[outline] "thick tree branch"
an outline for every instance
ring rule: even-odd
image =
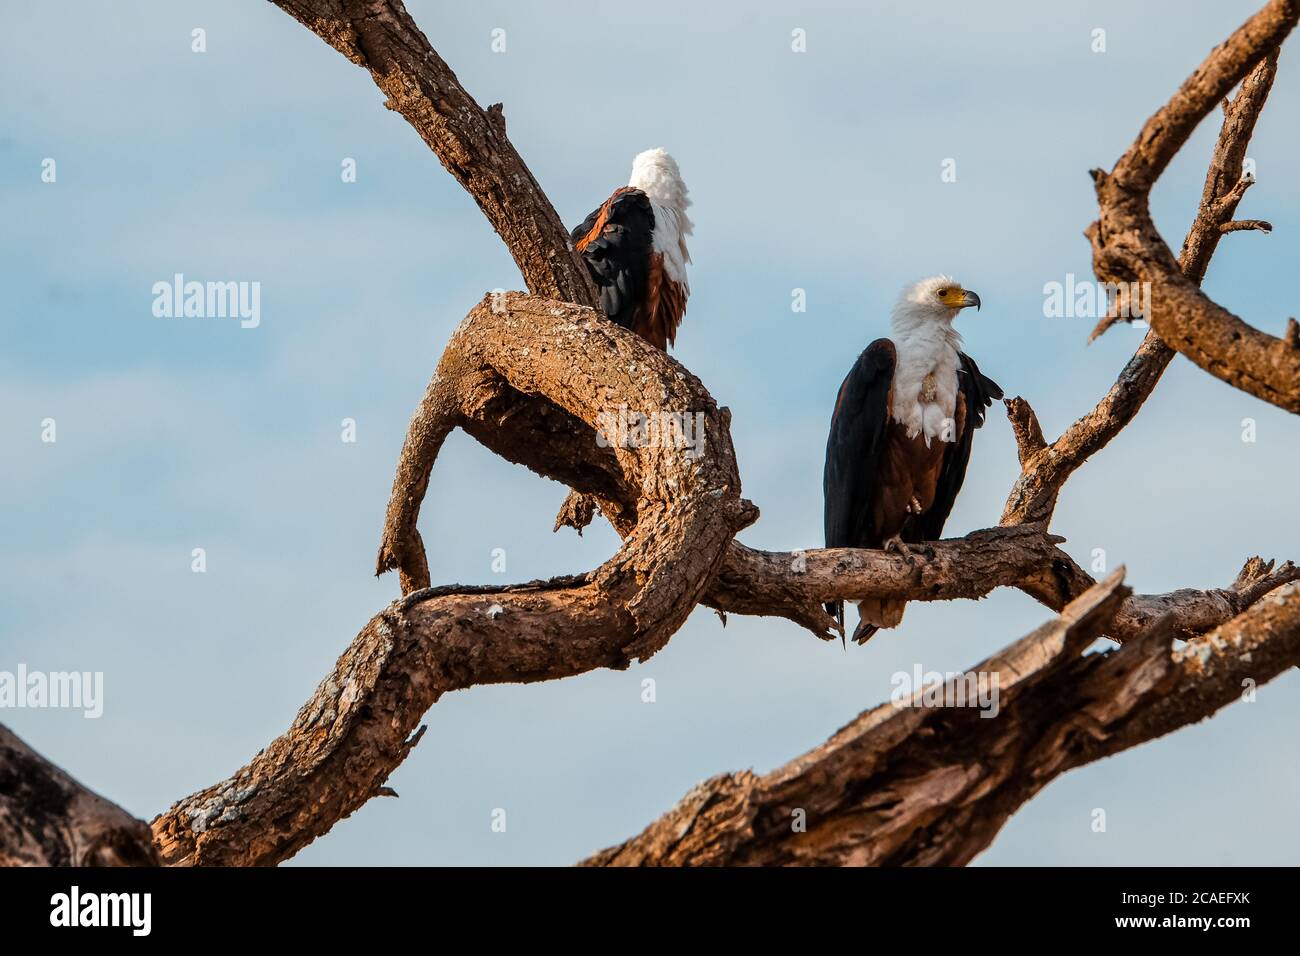
[[[588,390],[607,373],[603,357],[616,350],[612,364],[667,375],[688,374],[676,362],[625,331],[601,322],[577,331],[573,320],[587,321],[585,311],[516,295],[486,301],[453,337],[411,425],[395,479],[379,557],[379,572],[397,568],[405,593],[430,586],[423,544],[415,527],[433,463],[449,428],[460,426],[498,454],[595,497],[618,532],[627,537],[636,526],[642,492],[624,476],[617,448],[602,447],[592,426],[541,394],[537,383],[546,379],[557,396],[569,388],[578,355],[589,370],[575,380]],[[702,603],[726,614],[782,616],[824,639],[834,638],[833,621],[821,608],[826,600],[883,597],[931,600],[983,597],[998,586],[1016,586],[1056,611],[1095,583],[1039,525],[1013,525],[929,545],[926,553],[911,561],[882,551],[849,549],[765,552],[731,541],[717,578],[708,584]],[[1223,623],[1263,592],[1238,602],[1231,589],[1183,590],[1167,595],[1139,595],[1123,602],[1110,635],[1123,642],[1144,631],[1158,615],[1171,614],[1180,633],[1197,634]],[[1289,563],[1270,578],[1272,588],[1291,580]],[[654,397],[631,409],[650,413],[663,410]],[[462,333],[472,322],[477,330],[471,349]],[[601,333],[598,342],[585,338],[590,331]]]
[[[1261,685],[1300,660],[1300,585],[1289,585],[1207,637],[1181,650],[1171,650],[1169,630],[1157,627],[1142,638],[1108,652],[1081,656],[1084,649],[1109,626],[1125,594],[1119,571],[1068,606],[1059,618],[971,670],[998,688],[996,717],[974,706],[915,706],[925,698],[918,690],[911,707],[889,702],[866,712],[819,747],[763,776],[747,772],[719,775],[697,786],[672,810],[633,839],[590,857],[587,865],[961,865],[985,849],[1014,812],[1058,775],[1203,719],[1242,696],[1243,680]],[[946,682],[951,703],[963,682],[955,677]]]
[[[452,427],[461,427],[499,455],[594,497],[617,531],[626,538],[636,528],[642,491],[624,475],[618,449],[602,446],[593,427],[541,393],[540,381],[559,397],[575,382],[588,390],[608,372],[604,357],[615,351],[611,364],[664,375],[690,374],[674,361],[625,331],[599,321],[576,329],[574,319],[588,323],[584,310],[514,294],[484,301],[452,338],[410,426],[393,485],[377,570],[398,569],[404,593],[430,586],[425,550],[416,528],[431,469],[443,441]],[[927,553],[911,561],[882,551],[853,549],[764,552],[731,541],[717,578],[708,585],[702,603],[723,613],[785,617],[824,639],[835,637],[834,623],[821,607],[827,600],[884,597],[930,600],[982,597],[1000,586],[1015,586],[1057,611],[1096,582],[1056,545],[1061,541],[1036,525],[1011,525],[928,546]],[[1222,623],[1245,607],[1224,597],[1226,590],[1184,590],[1168,595],[1136,596],[1122,606],[1111,637],[1123,641],[1147,628],[1154,613],[1173,613],[1180,631],[1197,634]],[[628,408],[650,414],[666,411],[654,397]],[[470,349],[462,333],[472,323],[477,330]],[[1271,586],[1288,581],[1283,570]],[[586,339],[589,332],[600,332],[598,342]],[[604,413],[615,412],[621,405],[613,401]],[[587,366],[575,379],[572,368]],[[749,510],[746,523],[758,514]]]
[[[445,692],[478,684],[558,679],[602,667],[621,668],[655,654],[684,622],[718,569],[734,532],[752,519],[755,510],[738,496],[740,483],[725,416],[698,381],[664,354],[582,307],[514,294],[480,303],[454,333],[440,365],[439,380],[479,387],[496,380],[521,394],[544,398],[566,414],[556,432],[565,436],[576,421],[593,431],[608,407],[675,409],[701,415],[707,453],[692,458],[676,447],[620,447],[612,450],[625,484],[637,491],[637,518],[618,553],[592,573],[509,588],[428,588],[408,594],[370,622],[296,717],[293,726],[232,777],[181,801],[154,822],[154,832],[167,862],[212,865],[270,864],[284,860],[373,796],[410,749],[410,737],[422,716]],[[446,429],[436,428],[420,460],[430,467]],[[500,393],[448,390],[471,404],[478,397],[490,404]],[[526,328],[539,349],[516,349],[520,330]],[[438,406],[446,421],[462,421],[459,406]],[[413,553],[395,547],[392,559],[410,562]],[[537,433],[532,444],[544,449],[547,434]]]
[[[155,840],[164,860],[173,865],[264,865],[286,859],[369,799],[388,792],[382,783],[424,734],[418,720],[443,693],[479,684],[557,679],[600,667],[627,667],[635,653],[628,619],[605,573],[614,560],[597,572],[501,588],[453,586],[425,589],[402,598],[369,622],[285,733],[233,776],[180,802],[153,822]],[[0,800],[0,850],[15,862],[145,865],[157,861],[144,848],[142,824],[86,791],[0,729],[0,778],[9,801]],[[1183,592],[1154,596],[1128,595],[1115,578],[1100,590],[1117,596],[1106,622],[1077,635],[1079,642],[1129,627],[1138,643],[1160,617],[1161,634],[1180,634],[1189,625],[1210,626],[1243,607],[1291,602],[1296,586],[1270,593],[1280,582],[1300,579],[1296,567],[1251,559],[1233,587],[1214,592]],[[844,562],[849,582],[864,596],[893,594],[912,585],[887,565],[868,573],[877,552],[842,550],[806,553],[814,579],[831,562]],[[976,532],[996,542],[1004,560],[1016,561],[1012,549],[1050,547],[1050,540],[1036,540],[1032,528]],[[964,541],[936,543],[936,567],[956,561]],[[1240,628],[1197,639],[1191,647],[1225,647],[1221,634],[1241,634]],[[1023,669],[1015,647],[994,660],[1012,660],[1012,672]],[[784,566],[784,557],[755,551],[760,561]],[[1160,723],[1183,720],[1180,711],[1161,710]],[[1233,639],[1246,662],[1257,649]],[[954,597],[960,584],[943,581],[940,586]],[[812,585],[807,593],[821,598],[827,585]],[[1193,659],[1204,665],[1209,658],[1202,648]],[[968,597],[986,585],[973,580]],[[997,562],[985,566],[998,575]]]
[[[1187,639],[1224,624],[1274,589],[1300,579],[1300,569],[1289,561],[1275,568],[1274,562],[1254,557],[1248,559],[1234,582],[1225,588],[1203,590],[1183,589],[1161,594],[1133,594],[1122,603],[1106,636],[1120,643],[1132,640],[1142,635],[1163,617],[1177,637]],[[1058,611],[1095,584],[1095,580],[1068,555],[1058,550],[1051,564],[1028,576],[1017,587],[1044,605]]]
[[[1252,556],[1245,564],[1234,582],[1227,587],[1207,590],[1181,589],[1163,594],[1133,595],[1122,604],[1110,635],[1121,642],[1138,638],[1162,620],[1177,638],[1190,639],[1221,626],[1244,612],[1272,591],[1300,579],[1300,568],[1288,561],[1275,568],[1273,562]]]
[[[574,307],[513,294],[484,301],[454,335],[412,423],[395,478],[379,558],[378,570],[399,569],[404,593],[430,586],[424,548],[415,526],[436,454],[451,427],[461,427],[501,456],[595,496],[617,530],[626,537],[636,528],[644,492],[635,480],[629,481],[619,461],[625,450],[600,446],[595,429],[562,404],[575,402],[566,392],[575,385],[589,391],[616,369],[634,369],[636,374],[688,375],[680,365],[632,335]],[[852,549],[762,552],[731,541],[717,579],[708,583],[702,603],[725,613],[786,617],[826,640],[834,636],[833,621],[820,607],[825,600],[887,597],[929,600],[982,597],[999,586],[1017,586],[1057,611],[1093,582],[1039,525],[979,531],[966,538],[936,543],[914,561],[880,551]],[[1222,592],[1187,591],[1140,599],[1122,609],[1114,636],[1120,641],[1140,631],[1156,606],[1178,613],[1186,631],[1199,632],[1220,624],[1239,609],[1221,599]],[[626,406],[650,414],[666,410],[651,389],[642,402]],[[605,414],[624,403],[611,401]]]
[[[880,549],[817,549],[793,552],[771,552],[752,549],[733,540],[722,568],[702,603],[722,613],[786,617],[825,640],[839,636],[833,621],[823,610],[824,602],[875,597],[944,600],[982,598],[997,587],[1016,586],[1056,558],[1060,539],[1037,528],[997,528],[974,532],[964,538],[932,543],[911,561]]]

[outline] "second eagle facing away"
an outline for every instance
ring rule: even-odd
[[[685,241],[694,228],[686,212],[691,201],[675,160],[662,148],[644,151],[635,157],[628,186],[619,188],[570,233],[574,246],[582,255],[600,293],[600,304],[609,319],[641,336],[661,350],[674,343],[690,291],[686,271],[690,258]]]
[[[987,407],[1003,396],[1002,388],[981,373],[973,360],[960,351],[961,338],[951,324],[963,307],[980,306],[980,298],[947,276],[935,276],[905,287],[892,312],[893,339],[876,339],[861,353],[839,389],[828,438],[824,475],[826,547],[883,548],[908,554],[910,545],[939,539],[967,471],[974,430],[983,424]],[[873,599],[859,602],[860,621],[852,637],[860,644],[881,628],[895,627],[901,622],[905,601]],[[843,602],[826,605],[843,627]]]

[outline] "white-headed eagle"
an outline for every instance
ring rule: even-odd
[[[960,351],[961,338],[951,324],[962,308],[981,305],[978,296],[947,276],[918,280],[903,290],[892,312],[893,339],[877,339],[862,352],[840,387],[831,423],[824,470],[825,529],[826,547],[881,548],[910,555],[909,545],[938,540],[965,477],[975,429],[983,425],[986,409],[1004,394],[999,386],[981,373],[973,360]],[[860,644],[880,629],[900,624],[905,601],[874,599],[859,602],[860,621],[852,637]],[[843,602],[826,605],[843,627]]]
[[[689,292],[686,267],[690,260],[685,240],[694,229],[685,209],[691,204],[676,161],[662,148],[644,151],[634,158],[629,184],[618,189],[570,233],[575,248],[581,253],[600,292],[601,307],[611,321],[630,329],[663,351],[674,339],[684,313]]]

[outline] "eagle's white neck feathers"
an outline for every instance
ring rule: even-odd
[[[904,289],[893,309],[891,319],[897,362],[893,380],[892,418],[905,427],[909,438],[923,434],[927,447],[933,439],[952,441],[956,440],[955,414],[961,337],[951,324],[958,310],[946,307],[935,297],[938,290],[958,283],[945,275],[917,281]]]
[[[692,204],[676,162],[662,147],[643,151],[634,158],[629,185],[643,191],[650,200],[655,218],[652,249],[663,256],[664,268],[668,278],[680,284],[689,295],[686,265],[691,261],[685,239],[693,232],[693,225],[685,210]]]

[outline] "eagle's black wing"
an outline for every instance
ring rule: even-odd
[[[636,310],[645,298],[649,273],[655,215],[648,197],[640,189],[624,188],[619,190],[571,232],[571,239],[584,257],[589,271],[599,290],[601,307],[611,321],[625,328],[632,328]]]
[[[963,353],[959,357],[958,382],[959,396],[965,407],[965,419],[962,432],[946,451],[932,506],[923,514],[918,516],[912,528],[917,534],[916,541],[935,541],[941,538],[943,528],[963,483],[970,456],[974,430],[982,426],[985,419],[985,411],[995,399],[1003,398],[1003,390],[992,380],[982,374],[973,359]]]
[[[884,436],[889,416],[889,397],[896,361],[896,347],[887,339],[878,339],[862,352],[840,387],[828,436],[824,473],[824,510],[826,547],[874,547],[880,544],[871,521],[871,504],[877,483]],[[843,604],[839,603],[826,604],[827,611],[843,623]]]

